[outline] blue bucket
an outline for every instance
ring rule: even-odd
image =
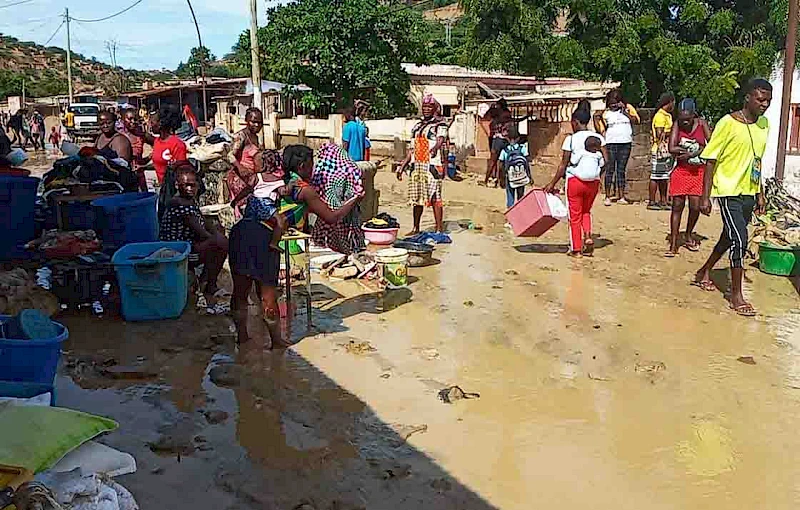
[[[127,244],[134,243],[153,242],[158,240],[159,225],[156,207],[157,201],[157,194],[148,192],[138,192],[121,194],[94,200],[91,205],[95,207],[95,228],[103,242],[104,250],[115,250]]]
[[[129,244],[117,251],[112,258],[120,291],[122,316],[128,321],[145,321],[176,318],[181,315],[187,303],[188,291],[188,258],[192,246],[187,242],[154,242]],[[175,256],[164,258],[147,258],[153,253],[162,248],[169,248],[176,252]]]
[[[0,175],[0,233],[0,261],[25,257],[24,244],[31,240],[35,237],[35,218],[34,211],[39,179],[30,177]]]
[[[68,338],[68,329],[61,324],[54,321],[57,335],[51,338],[35,340],[8,338],[4,334],[0,335],[0,380],[32,383],[53,384],[61,354],[61,343]],[[7,323],[13,319],[9,316],[0,315],[0,332],[5,332]]]

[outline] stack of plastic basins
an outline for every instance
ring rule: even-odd
[[[12,338],[7,337],[8,324],[14,320],[11,316],[0,315],[0,384],[0,397],[31,398],[44,393],[51,392],[51,404],[55,404],[55,392],[54,385],[56,373],[61,355],[61,343],[68,338],[68,330],[62,324],[54,322],[56,329],[56,337],[35,340]]]
[[[187,303],[188,291],[188,257],[192,246],[186,242],[154,242],[129,244],[118,250],[112,257],[120,290],[122,316],[129,321],[143,321],[176,318],[181,315]],[[167,248],[178,252],[174,257],[149,257],[162,248]]]
[[[10,260],[25,257],[24,244],[33,239],[35,234],[34,210],[39,179],[30,177],[0,175],[0,261]]]
[[[95,209],[95,228],[103,243],[103,251],[112,251],[131,243],[153,242],[158,239],[159,226],[156,207],[157,197],[156,193],[143,192],[127,193],[97,199],[91,202]]]

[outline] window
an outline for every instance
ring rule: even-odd
[[[69,107],[69,111],[77,116],[94,116],[98,115],[99,111],[99,107],[92,105],[74,105]]]
[[[800,154],[800,104],[792,104],[790,108],[789,137],[788,153],[795,154]]]

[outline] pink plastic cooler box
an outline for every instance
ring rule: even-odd
[[[548,205],[547,195],[542,189],[533,189],[526,194],[519,201],[506,211],[505,216],[506,220],[511,224],[515,236],[520,237],[539,237],[550,229],[560,221],[553,216]]]

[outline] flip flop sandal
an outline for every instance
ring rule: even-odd
[[[646,208],[648,210],[654,211],[658,211],[661,210],[660,206],[656,204],[648,204]]]
[[[678,256],[678,253],[672,252],[673,251],[668,251],[664,253],[664,257],[667,258],[674,258]]]
[[[584,244],[582,251],[582,255],[589,257],[593,257],[593,253],[595,248],[595,245],[593,240],[586,240],[585,239]]]
[[[692,286],[698,287],[704,291],[713,292],[717,290],[713,282],[708,280],[699,281],[695,280],[691,282]]]
[[[738,315],[746,317],[753,317],[757,315],[756,311],[749,302],[735,307],[732,304],[728,306],[732,310]]]
[[[684,247],[688,250],[694,252],[698,252],[700,249],[700,245],[694,242],[687,242],[689,243],[685,243]]]

